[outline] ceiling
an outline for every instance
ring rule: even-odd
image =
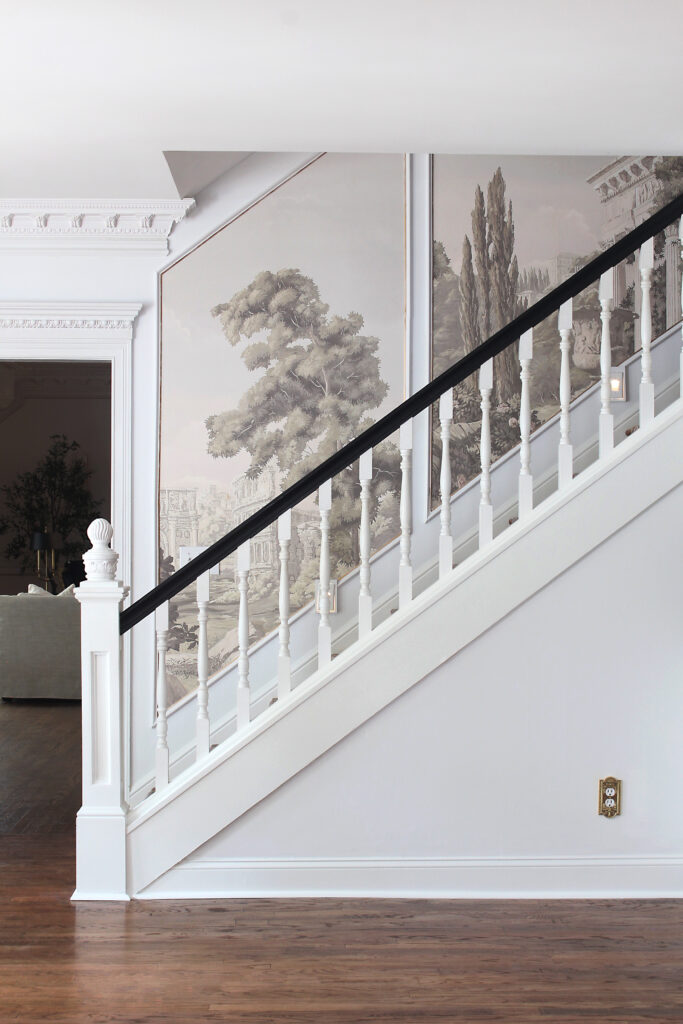
[[[26,0],[3,5],[0,74],[0,197],[169,198],[191,194],[251,151],[401,151],[562,153],[683,152],[683,120],[680,116],[680,47],[683,34],[683,4],[678,0],[576,0],[570,5],[538,0],[281,0],[124,0],[98,5],[89,0]]]

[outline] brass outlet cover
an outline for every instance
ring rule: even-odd
[[[600,780],[599,791],[599,814],[609,818],[620,815],[621,811],[621,780],[610,776]]]

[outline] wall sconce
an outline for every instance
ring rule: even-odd
[[[609,381],[610,393],[611,401],[626,402],[626,380],[625,367],[614,367],[610,370]]]
[[[330,605],[329,610],[330,614],[337,613],[337,598],[338,582],[335,578],[330,580],[328,593]],[[315,609],[317,613],[320,613],[320,604],[319,600],[320,594],[320,583],[319,579],[315,579]]]

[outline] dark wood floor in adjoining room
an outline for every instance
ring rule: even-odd
[[[202,1021],[286,1024],[419,1024],[429,1022],[542,1024],[674,1024],[683,1021],[683,901],[641,901],[257,900],[70,904],[75,879],[73,818],[63,832],[64,818],[73,813],[73,787],[65,784],[77,762],[66,735],[79,732],[77,715],[23,714],[10,705],[0,708],[1,799],[9,798],[13,811],[0,807],[6,827],[0,838],[0,1022],[71,1024],[195,1024]],[[22,763],[18,753],[21,734],[42,746],[27,767],[27,798],[34,793],[41,812],[19,814],[20,775],[8,780],[7,768]],[[43,786],[35,757],[44,758]]]

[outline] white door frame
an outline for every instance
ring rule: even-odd
[[[119,554],[118,577],[130,585],[132,562],[132,347],[134,322],[142,306],[132,303],[0,302],[0,360],[106,362],[111,363],[111,522],[114,530],[112,545]],[[130,651],[127,636],[124,645],[124,758],[127,793],[130,785]]]
[[[119,574],[129,584],[131,576],[132,395],[132,342],[134,321],[141,308],[140,304],[39,302],[26,303],[0,302],[0,360],[47,361],[110,362],[112,371],[111,384],[111,519],[114,532],[113,545],[120,555]]]

